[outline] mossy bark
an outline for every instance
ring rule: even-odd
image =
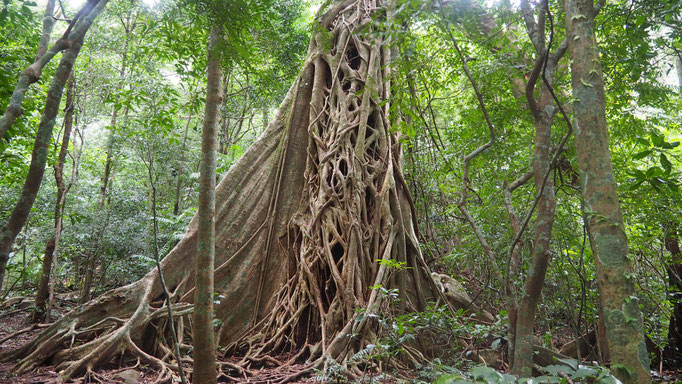
[[[634,279],[632,263],[628,256],[627,241],[617,193],[617,187],[610,158],[608,133],[605,109],[604,84],[598,45],[596,40],[594,19],[596,12],[593,0],[565,0],[568,45],[572,61],[571,68],[577,161],[580,169],[582,190],[588,222],[590,242],[597,270],[597,277],[611,362],[615,375],[625,383],[650,383],[649,361],[644,338],[641,314]]]

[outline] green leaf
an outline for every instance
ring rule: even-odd
[[[659,158],[661,165],[667,174],[670,174],[672,169],[672,165],[670,161],[668,160],[667,156],[663,153],[661,153]]]
[[[652,179],[656,177],[660,176],[663,174],[663,170],[660,167],[656,166],[651,166],[646,172],[646,178],[648,179]]]
[[[629,187],[629,190],[634,190],[638,188],[643,184],[645,180],[640,180],[636,182],[636,183]]]
[[[654,151],[650,150],[646,150],[641,152],[639,152],[632,156],[633,160],[638,160],[643,158],[649,155]]]
[[[479,378],[484,380],[488,383],[503,383],[504,378],[501,373],[489,367],[481,366],[476,366],[470,370],[470,373],[474,378],[479,379]]]
[[[576,379],[581,379],[589,377],[594,377],[598,374],[598,370],[594,368],[586,366],[580,366],[580,368],[571,375],[571,378]]]
[[[457,384],[470,383],[470,381],[465,380],[461,375],[457,374],[444,374],[446,375],[442,375],[437,379],[436,384]]]
[[[648,147],[650,144],[650,142],[644,138],[638,137],[636,140],[638,143],[644,146]]]
[[[556,360],[566,365],[574,370],[576,370],[577,369],[579,365],[577,360],[570,358],[563,359],[559,358],[556,359]]]
[[[664,146],[665,142],[665,140],[663,136],[652,132],[650,135],[652,139],[652,141],[655,147],[661,148]]]

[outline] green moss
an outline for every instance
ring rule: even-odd
[[[604,265],[610,267],[617,267],[621,266],[626,262],[627,246],[621,236],[615,235],[596,233],[594,237],[597,248],[598,257],[600,262]]]

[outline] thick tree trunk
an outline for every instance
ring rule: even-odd
[[[221,68],[219,44],[223,37],[222,30],[219,26],[214,26],[210,38],[208,49],[207,92],[202,135],[202,159],[200,167],[200,182],[198,216],[198,245],[196,263],[193,327],[194,357],[195,362],[193,374],[193,381],[207,384],[216,383],[217,379],[216,368],[216,357],[215,334],[213,321],[215,242],[215,196],[217,129],[219,111],[222,99]]]
[[[47,303],[50,296],[50,285],[55,283],[52,278],[53,263],[57,263],[54,259],[57,255],[56,250],[58,246],[62,228],[64,207],[66,198],[67,188],[63,176],[63,171],[73,124],[74,92],[74,87],[73,74],[71,74],[67,91],[64,124],[64,131],[57,161],[54,167],[54,173],[57,189],[57,194],[54,212],[54,232],[46,244],[43,260],[41,277],[35,301],[36,309],[32,317],[33,322],[42,322],[49,316]]]
[[[649,373],[649,360],[644,339],[641,314],[635,288],[632,264],[627,255],[627,241],[610,157],[607,125],[605,111],[604,83],[595,32],[594,18],[596,13],[593,0],[565,0],[568,45],[571,56],[571,69],[576,139],[576,149],[586,210],[588,214],[590,242],[597,270],[597,279],[603,311],[609,352],[615,375],[625,383],[647,383],[651,381]]]
[[[0,230],[0,288],[12,244],[26,220],[37,195],[42,181],[53,129],[59,108],[63,90],[82,45],[82,39],[73,42],[65,52],[56,71],[48,93],[46,103],[37,132],[28,173],[18,201],[5,225]]]

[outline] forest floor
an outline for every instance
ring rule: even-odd
[[[74,383],[125,384],[148,384],[155,383],[160,372],[130,358],[115,358],[111,364],[99,368],[94,375],[81,378]],[[28,331],[31,326],[30,318],[31,314],[30,306],[18,304],[12,307],[0,310],[0,354],[20,347],[31,340],[41,332],[47,325],[36,326]],[[18,384],[61,383],[60,377],[54,366],[46,365],[32,371],[16,376],[12,371],[14,363],[0,363],[0,384]],[[269,383],[276,382],[285,377],[294,375],[303,369],[303,364],[297,364],[281,367],[268,367],[253,371],[251,376],[245,377],[229,377],[225,375],[219,378],[219,382],[240,383]],[[682,369],[656,372],[652,371],[654,382],[659,383],[682,383]],[[59,294],[57,313],[63,314],[77,305],[76,294]],[[294,382],[316,382],[309,374]],[[9,336],[21,330],[26,331],[5,341],[4,339]],[[414,373],[404,372],[404,376],[409,377]],[[389,379],[387,383],[395,383],[396,380]],[[180,382],[179,376],[173,381]],[[386,382],[382,377],[381,382]]]
[[[128,359],[124,357],[106,366],[98,368],[94,376],[80,378],[76,383],[123,384],[148,384],[155,383],[159,375],[158,371],[144,364],[140,364],[134,359]],[[31,301],[25,305],[19,304],[0,310],[0,354],[17,349],[37,336],[47,325],[36,327],[4,341],[6,337],[31,327],[30,317],[32,313],[30,307]],[[15,362],[0,363],[0,384],[37,384],[42,383],[49,384],[62,382],[54,366],[46,365],[32,371],[17,376],[12,372]],[[294,375],[303,369],[303,364],[296,364],[283,367],[267,367],[253,371],[251,376],[245,377],[231,377],[223,376],[219,378],[219,382],[240,383],[268,383],[275,382],[282,378]],[[77,305],[77,293],[59,294],[57,299],[58,305],[52,313],[64,314]],[[313,379],[304,377],[297,382],[311,382]],[[173,380],[180,383],[179,376]]]

